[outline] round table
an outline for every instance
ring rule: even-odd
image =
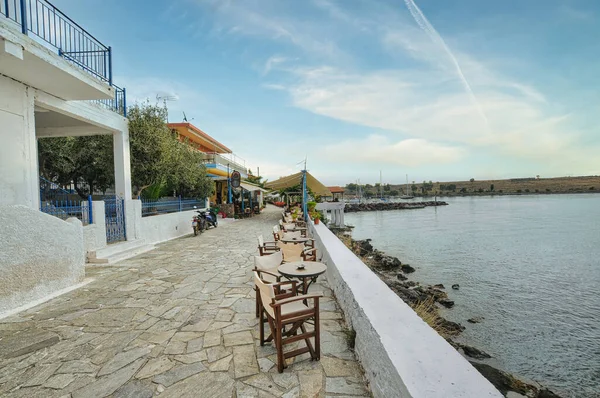
[[[286,238],[284,237],[280,239],[280,240],[285,243],[292,243],[296,244],[301,243],[305,243],[312,239],[306,237],[292,238]]]
[[[309,261],[296,261],[294,262],[284,263],[278,267],[278,272],[289,279],[295,278],[302,281],[302,294],[307,294],[309,286],[317,280],[318,276],[322,274],[327,270],[327,266],[321,262]],[[298,269],[299,265],[304,265],[304,269]]]

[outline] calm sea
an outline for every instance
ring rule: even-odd
[[[355,226],[354,239],[372,238],[374,247],[399,258],[418,269],[410,278],[427,284],[444,283],[450,298],[457,304],[453,309],[444,311],[444,316],[467,326],[460,340],[484,350],[494,357],[492,364],[526,378],[538,381],[566,397],[600,397],[600,195],[594,194],[556,195],[444,198],[450,206],[412,210],[354,213],[346,214],[346,223]],[[486,319],[480,324],[468,324],[466,319],[481,315]],[[460,290],[454,291],[450,287],[458,282]]]

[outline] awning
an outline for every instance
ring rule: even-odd
[[[266,190],[258,186],[253,185],[246,182],[240,182],[240,186],[244,189],[248,191],[257,191],[268,192],[268,190]]]
[[[265,186],[270,189],[279,190],[297,186],[301,184],[302,180],[302,172],[300,172],[295,174],[281,178],[272,182],[268,182]],[[314,177],[309,173],[307,171],[307,186],[314,194],[322,196],[331,196],[330,190]]]

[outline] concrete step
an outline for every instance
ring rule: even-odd
[[[156,247],[152,244],[148,244],[142,239],[136,240],[110,244],[106,248],[100,249],[94,252],[88,252],[87,261],[90,264],[101,264],[105,265],[114,264],[120,261],[127,259],[154,249]]]

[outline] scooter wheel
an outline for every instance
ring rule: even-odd
[[[196,236],[198,233],[198,231],[197,227],[193,227],[194,236]]]

